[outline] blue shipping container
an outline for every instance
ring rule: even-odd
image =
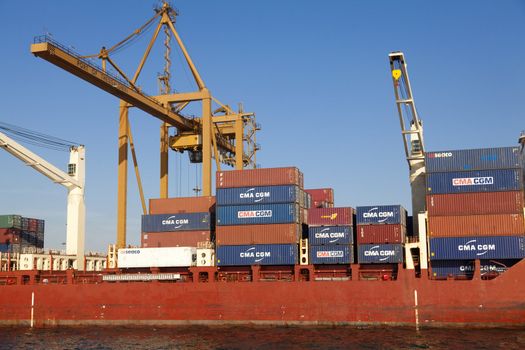
[[[142,232],[160,232],[181,231],[212,230],[212,220],[210,213],[204,212],[202,213],[190,213],[170,214],[148,215],[142,215]]]
[[[378,263],[382,264],[387,263],[402,263],[404,254],[402,244],[362,244],[358,246],[358,263]]]
[[[487,192],[506,191],[521,190],[523,187],[523,170],[517,169],[507,169],[503,170],[468,171],[462,172],[431,173],[426,175],[427,194],[437,194],[476,192]]]
[[[500,169],[523,168],[523,160],[522,160],[519,147],[503,147],[501,148],[469,149],[465,150],[455,150],[436,152],[427,152],[425,156],[426,170],[427,173],[438,172],[464,171],[475,170]]]
[[[310,226],[308,229],[308,239],[310,245],[323,245],[346,244],[353,244],[353,226],[317,226],[319,227]]]
[[[350,245],[310,245],[309,250],[310,264],[348,264],[353,263],[353,247]]]
[[[406,227],[406,218],[407,214],[405,209],[400,205],[382,205],[378,206],[360,206],[356,207],[356,219],[358,225],[367,224],[400,224]]]
[[[465,276],[471,278],[474,273],[475,265],[474,260],[434,260],[431,264],[432,277],[445,278],[449,276]],[[504,272],[521,260],[519,259],[503,259],[501,260],[480,260],[480,274],[502,273]]]
[[[249,245],[227,246],[219,246],[216,248],[217,264],[219,266],[237,266],[260,265],[293,265],[297,264],[298,258],[298,246],[295,244],[271,244],[267,245]]]
[[[294,185],[287,186],[266,186],[252,187],[230,188],[218,188],[216,196],[217,205],[235,205],[258,204],[283,203],[303,203],[303,199],[299,187]]]
[[[256,224],[268,224],[291,223],[300,223],[300,209],[298,204],[258,204],[256,205],[230,206],[217,206],[216,212],[217,214],[217,225],[240,225],[245,224],[249,225]]]
[[[525,257],[525,237],[505,236],[495,236],[491,237],[462,237],[440,238],[432,238],[429,240],[430,260],[456,260],[479,259],[520,259]]]

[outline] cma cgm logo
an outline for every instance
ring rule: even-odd
[[[428,156],[430,158],[442,158],[453,157],[453,156],[452,152],[440,152],[436,153],[429,153]]]
[[[171,216],[163,220],[162,221],[162,225],[177,225],[173,228],[179,228],[183,226],[184,225],[188,225],[189,223],[189,219],[175,219],[175,216]]]
[[[344,252],[342,251],[320,251],[316,252],[316,257],[319,258],[340,258],[344,257]]]
[[[270,198],[272,194],[268,191],[264,192],[255,192],[255,188],[252,188],[239,195],[241,199],[254,199],[254,202],[259,202],[263,200],[265,198]]]
[[[383,261],[388,260],[390,256],[391,257],[396,255],[396,252],[393,250],[379,250],[380,246],[379,245],[371,247],[369,250],[364,251],[364,256],[369,257],[380,257],[378,261]]]
[[[452,181],[453,186],[467,186],[486,185],[490,185],[494,184],[494,178],[492,177],[474,177],[470,178],[453,178]]]
[[[255,210],[253,211],[239,211],[238,214],[238,218],[255,218],[272,217],[272,210]]]
[[[494,244],[476,244],[477,240],[470,240],[464,244],[458,245],[458,251],[470,251],[477,252],[475,256],[481,256],[486,254],[490,251],[495,251],[496,249],[496,245]]]
[[[263,260],[265,258],[270,258],[271,256],[271,252],[267,251],[255,251],[255,247],[252,247],[245,251],[240,253],[240,258],[255,258],[254,262],[259,262]]]
[[[314,237],[317,239],[330,239],[328,243],[333,243],[338,241],[340,238],[344,239],[345,237],[345,233],[343,232],[327,232],[331,229],[328,228],[324,228],[326,229],[321,230],[321,232],[315,233]]]
[[[377,207],[371,209],[367,212],[363,213],[363,218],[382,218],[377,222],[382,222],[386,221],[388,218],[392,218],[394,217],[394,213],[393,211],[389,211],[379,212]]]

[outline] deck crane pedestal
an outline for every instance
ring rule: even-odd
[[[84,146],[75,146],[70,148],[70,157],[67,173],[59,169],[4,134],[0,131],[0,147],[54,182],[67,188],[68,192],[67,203],[67,218],[66,255],[75,255],[77,259],[77,269],[84,270],[85,225],[85,204],[84,199],[85,177],[85,150]]]
[[[418,242],[413,243],[414,247],[407,246],[407,265],[412,264],[412,259],[409,258],[409,254],[414,256],[414,262],[418,262],[422,268],[426,269],[427,261],[425,213],[426,209],[425,196],[426,192],[425,179],[425,151],[423,135],[423,126],[422,122],[419,118],[415,104],[407,69],[406,61],[403,52],[393,52],[389,54],[389,58],[391,73],[394,89],[396,106],[398,111],[406,158],[409,166],[412,204],[413,222],[413,236],[419,237]],[[419,248],[419,253],[412,255],[410,249],[416,249]]]

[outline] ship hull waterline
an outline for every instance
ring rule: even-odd
[[[326,281],[292,282],[230,282],[196,283],[128,282],[89,284],[33,284],[0,286],[0,325],[45,327],[49,326],[106,325],[217,325],[240,324],[267,325],[387,325],[425,327],[457,326],[480,327],[525,326],[525,260],[493,280],[456,280],[436,281],[423,278],[415,278],[412,271],[401,270],[396,281]]]

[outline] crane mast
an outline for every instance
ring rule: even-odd
[[[396,106],[398,111],[405,153],[409,167],[412,203],[413,223],[413,234],[417,236],[419,229],[419,216],[418,214],[425,211],[425,193],[426,189],[425,182],[425,151],[423,135],[423,127],[422,122],[419,118],[415,104],[409,77],[405,58],[403,52],[393,52],[389,54],[389,59],[394,89]]]
[[[250,166],[255,167],[255,152],[259,149],[255,142],[255,131],[260,130],[253,113],[247,113],[240,108],[236,111],[221,103],[212,95],[194,64],[175,27],[177,12],[164,0],[162,6],[155,10],[155,15],[139,28],[120,42],[108,48],[104,47],[97,54],[85,56],[76,53],[47,36],[37,37],[31,48],[31,53],[104,90],[120,99],[119,112],[118,158],[117,247],[125,247],[126,241],[128,146],[131,150],[144,215],[147,211],[131,134],[130,122],[128,116],[129,108],[134,107],[138,108],[162,121],[160,139],[160,197],[168,197],[168,148],[180,152],[188,152],[191,163],[202,163],[202,195],[207,196],[212,195],[212,157],[219,171],[221,163],[233,166],[239,170]],[[163,86],[159,95],[153,96],[148,95],[137,85],[137,81],[162,28],[166,36],[165,44],[166,50],[164,57],[166,62],[163,74],[160,78]],[[152,37],[133,76],[127,76],[114,61],[112,54],[137,36],[143,34],[157,19],[157,23]],[[172,36],[181,51],[185,62],[192,75],[197,90],[188,92],[175,92],[170,83],[170,42]],[[182,110],[192,102],[200,103],[202,114],[198,117],[189,118],[183,115]],[[169,136],[167,127],[174,127],[177,131],[174,136]],[[101,59],[101,67],[91,62],[91,58]],[[106,70],[108,64],[119,74],[113,74]],[[213,103],[220,106],[214,112]]]
[[[84,146],[76,146],[70,148],[70,158],[68,166],[68,173],[64,172],[26,148],[10,138],[0,131],[0,147],[54,182],[67,188],[68,192],[67,203],[67,222],[66,245],[66,254],[71,255],[76,255],[77,259],[77,268],[81,271],[84,267],[85,225],[85,204],[84,199],[85,177],[85,151]]]

